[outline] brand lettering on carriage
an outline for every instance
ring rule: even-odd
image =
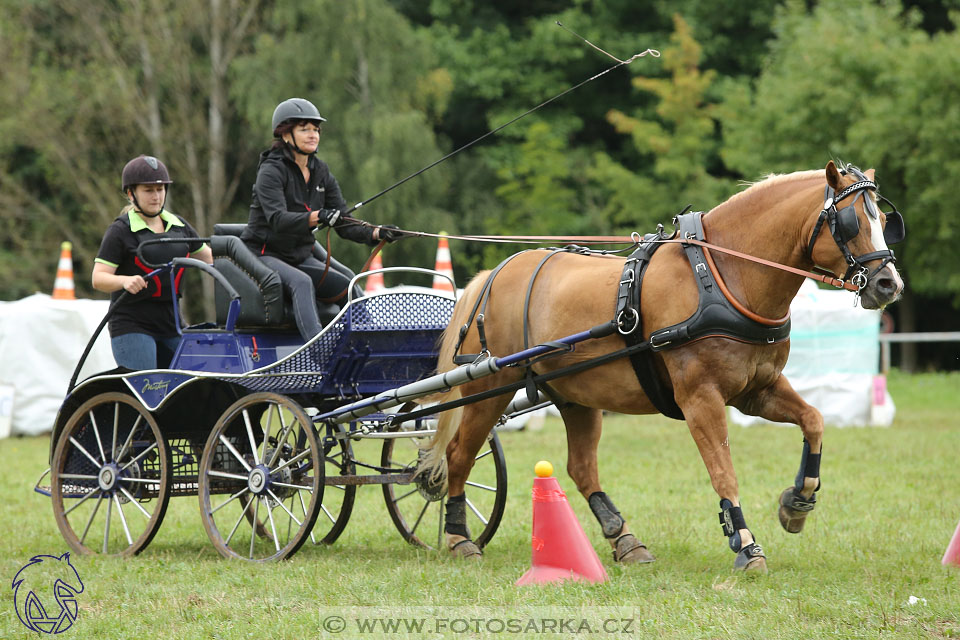
[[[69,553],[65,553],[60,556],[40,555],[32,557],[28,563],[19,570],[13,580],[12,585],[16,613],[22,624],[35,633],[58,634],[70,628],[76,620],[78,612],[77,595],[83,592],[84,586],[75,567],[71,564]]]
[[[149,391],[159,392],[166,396],[169,385],[169,380],[159,380],[155,382],[151,382],[148,378],[141,390],[141,393],[145,393]]]

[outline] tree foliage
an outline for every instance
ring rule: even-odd
[[[160,0],[149,5],[141,0],[0,0],[0,220],[0,295],[7,299],[50,288],[60,240],[74,242],[80,294],[90,294],[86,279],[103,230],[124,203],[117,178],[124,161],[142,152],[161,156],[175,176],[169,204],[207,234],[216,221],[246,221],[257,156],[270,142],[269,118],[278,101],[295,95],[313,100],[327,118],[319,155],[330,164],[350,203],[358,203],[531,108],[617,63],[554,23],[561,23],[622,60],[649,47],[663,51],[662,59],[642,58],[590,82],[355,211],[362,219],[436,233],[574,234],[648,231],[687,204],[706,210],[735,192],[737,179],[754,180],[768,173],[820,167],[833,157],[876,168],[882,191],[905,210],[909,240],[896,250],[912,295],[948,297],[960,304],[960,260],[952,249],[957,176],[959,43],[952,14],[957,0],[873,0],[869,2],[770,0],[717,6],[697,0],[538,0],[520,3],[504,0],[274,0]],[[454,261],[460,281],[519,247],[454,243]],[[404,240],[385,251],[385,263],[433,266],[433,244],[427,240]],[[364,248],[337,240],[334,253],[355,268],[363,264]]]

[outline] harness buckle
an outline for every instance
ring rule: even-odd
[[[622,335],[630,335],[636,330],[640,323],[638,311],[634,308],[631,307],[621,311],[617,317],[617,330]],[[632,326],[627,330],[625,330],[625,322],[624,316],[626,311],[630,311],[630,319],[632,322]]]
[[[707,269],[706,265],[702,262],[695,264],[695,272],[699,273],[702,270],[705,274],[707,270]]]
[[[635,274],[633,268],[628,268],[623,272],[625,277],[620,281],[620,285],[628,284],[632,284],[634,280]]]

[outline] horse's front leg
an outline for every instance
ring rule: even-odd
[[[603,534],[613,549],[614,561],[626,564],[653,562],[654,558],[647,549],[629,530],[619,511],[601,488],[598,475],[597,454],[602,424],[602,411],[578,405],[569,404],[559,409],[567,431],[568,452],[567,471],[588,503],[601,526]]]
[[[799,533],[803,528],[807,516],[814,508],[816,501],[815,493],[820,487],[819,469],[820,465],[823,430],[823,420],[819,411],[804,401],[782,374],[774,383],[744,403],[741,409],[745,413],[758,416],[772,421],[798,424],[804,436],[801,464],[793,486],[784,490],[780,497],[779,519],[784,529],[791,533]]]
[[[710,476],[713,487],[720,498],[720,522],[732,550],[737,553],[734,569],[766,571],[766,563],[762,548],[755,541],[753,535],[747,527],[740,505],[737,481],[730,452],[724,401],[718,390],[714,388],[697,387],[676,392],[676,399],[683,412],[686,421]]]

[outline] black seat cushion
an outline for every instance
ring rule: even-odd
[[[295,321],[288,297],[284,293],[279,275],[258,258],[239,238],[246,224],[221,223],[214,226],[214,234],[211,238],[211,246],[214,257],[214,265],[237,290],[241,297],[241,311],[237,323],[238,327],[295,327]],[[221,286],[214,289],[217,324],[225,325],[230,300]],[[346,302],[344,298],[337,303],[317,303],[320,322],[326,324],[332,320]],[[331,256],[330,267],[351,279],[355,276],[354,272]],[[322,262],[327,261],[327,251],[318,243],[314,243],[313,256]],[[362,291],[355,286],[354,297],[362,296]]]

